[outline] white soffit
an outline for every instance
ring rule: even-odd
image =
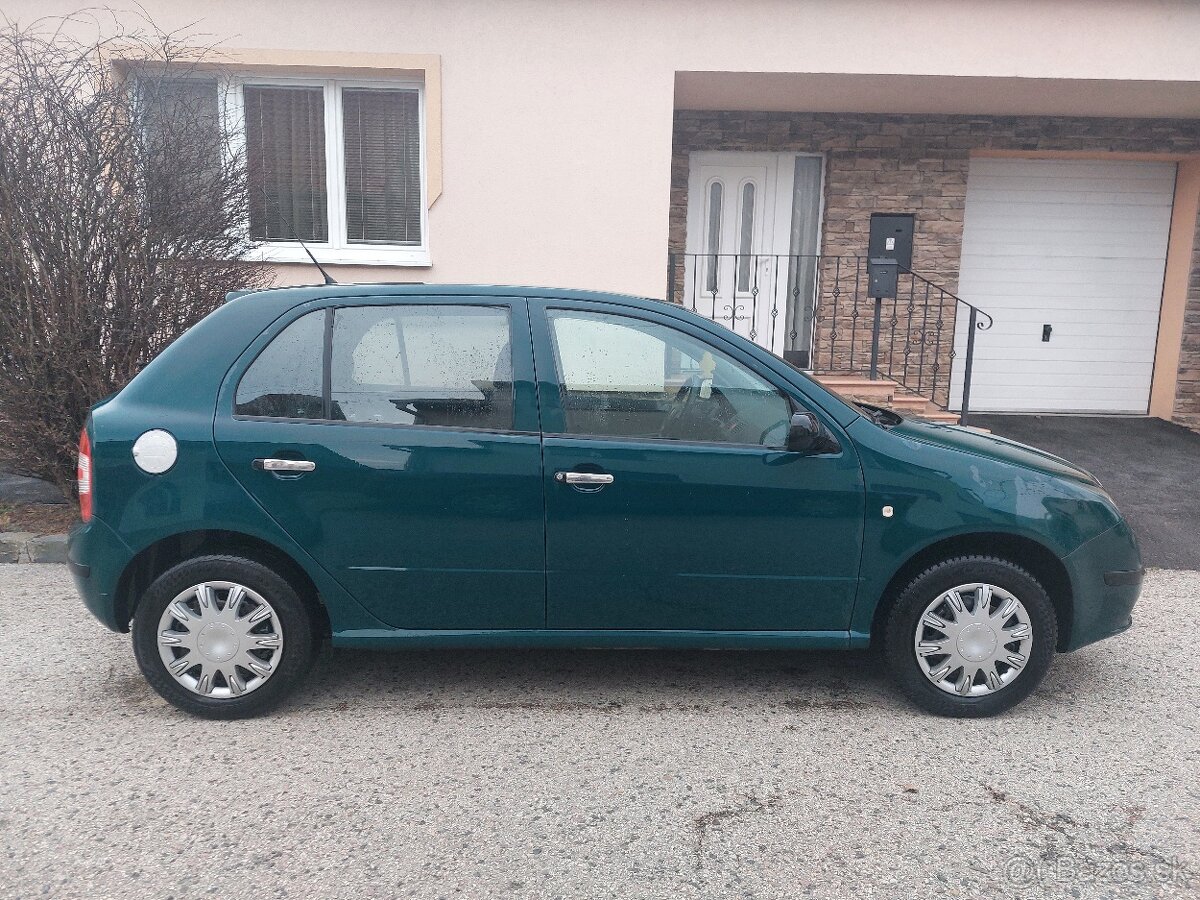
[[[1062,79],[956,76],[743,72],[677,72],[675,78],[675,105],[676,109],[989,115],[1071,115],[1082,116],[1200,118],[1200,82]]]

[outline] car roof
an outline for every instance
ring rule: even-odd
[[[473,284],[432,284],[405,282],[395,283],[377,282],[367,283],[275,287],[253,292],[230,292],[229,300],[247,298],[268,294],[275,298],[284,296],[295,305],[321,299],[378,297],[417,296],[511,297],[590,300],[637,306],[681,308],[676,304],[647,297],[609,292],[529,286]]]

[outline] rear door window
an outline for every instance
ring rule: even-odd
[[[397,305],[337,309],[334,318],[331,358],[331,418],[353,422],[511,430],[513,426],[513,383],[509,312],[505,308],[437,305]]]

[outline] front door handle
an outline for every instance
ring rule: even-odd
[[[253,469],[281,473],[303,473],[315,471],[316,466],[315,462],[304,460],[273,458],[262,458],[253,460]]]
[[[557,471],[554,477],[556,481],[572,485],[586,487],[598,487],[613,483],[614,475],[603,473]]]

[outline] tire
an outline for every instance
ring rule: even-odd
[[[134,652],[141,672],[152,688],[171,704],[193,715],[216,719],[235,719],[259,715],[275,707],[301,682],[315,659],[318,643],[310,611],[289,582],[260,563],[235,556],[213,555],[185,560],[158,577],[145,591],[135,613],[132,627]]]
[[[915,704],[934,714],[952,717],[985,717],[1007,711],[1034,691],[1051,666],[1057,642],[1057,618],[1046,590],[1031,574],[1013,563],[996,557],[966,556],[940,562],[915,577],[898,596],[887,617],[884,632],[884,652],[887,665],[900,688]],[[979,612],[982,597],[987,600],[986,608]],[[944,630],[929,622],[944,624]]]

